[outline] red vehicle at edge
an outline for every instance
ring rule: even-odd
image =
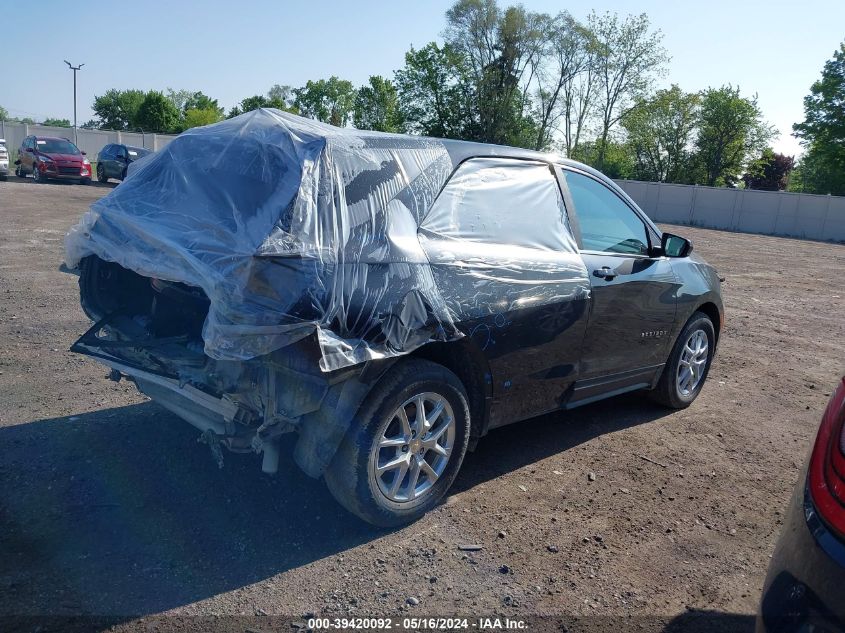
[[[16,172],[17,177],[24,177],[29,173],[33,174],[33,179],[37,182],[42,182],[48,179],[69,180],[75,180],[82,184],[90,184],[92,172],[90,162],[74,143],[64,138],[36,136],[28,136],[23,141],[19,150]]]

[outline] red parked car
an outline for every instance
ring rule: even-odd
[[[793,494],[782,531],[770,563],[757,620],[757,633],[845,633],[845,520],[845,377],[843,377],[831,397],[821,422],[813,449]]]
[[[16,176],[25,177],[30,172],[36,182],[42,182],[48,179],[69,180],[75,180],[82,184],[90,184],[92,173],[90,161],[85,157],[85,152],[80,151],[76,145],[67,139],[55,137],[28,136],[23,141],[19,150],[19,156],[16,162]]]

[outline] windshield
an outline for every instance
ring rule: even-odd
[[[129,159],[134,161],[147,155],[152,153],[152,150],[131,146],[127,146],[126,149],[127,150]]]
[[[37,150],[40,152],[50,154],[80,154],[80,150],[70,141],[63,139],[37,139],[36,144]]]

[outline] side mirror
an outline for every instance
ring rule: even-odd
[[[81,151],[81,155],[86,156],[87,154],[87,152],[85,151]]]
[[[34,151],[32,147],[27,147],[26,149],[25,147],[25,152],[30,153],[34,153]]]
[[[669,233],[663,233],[661,240],[661,250],[666,257],[678,258],[687,256],[692,252],[693,248],[692,242],[685,238]]]

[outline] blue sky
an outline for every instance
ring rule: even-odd
[[[72,118],[72,76],[62,60],[86,64],[78,76],[79,123],[93,117],[90,108],[93,98],[111,88],[180,89],[202,90],[228,108],[246,96],[265,92],[274,83],[297,85],[334,74],[361,85],[371,73],[392,76],[410,46],[418,47],[440,36],[450,0],[364,0],[292,2],[266,0],[182,2],[155,0],[78,5],[52,0],[40,0],[37,15],[23,5],[9,4],[2,12],[8,57],[0,72],[0,104],[16,116]],[[790,136],[791,124],[803,118],[802,98],[845,36],[845,0],[813,0],[794,2],[745,0],[698,2],[647,0],[635,3],[610,0],[574,4],[551,0],[522,0],[526,8],[554,13],[566,9],[581,19],[591,10],[648,14],[654,26],[661,29],[672,60],[661,84],[677,83],[687,92],[728,83],[739,85],[746,96],[756,92],[766,118],[782,132],[774,148],[792,154],[800,151],[796,140]]]

